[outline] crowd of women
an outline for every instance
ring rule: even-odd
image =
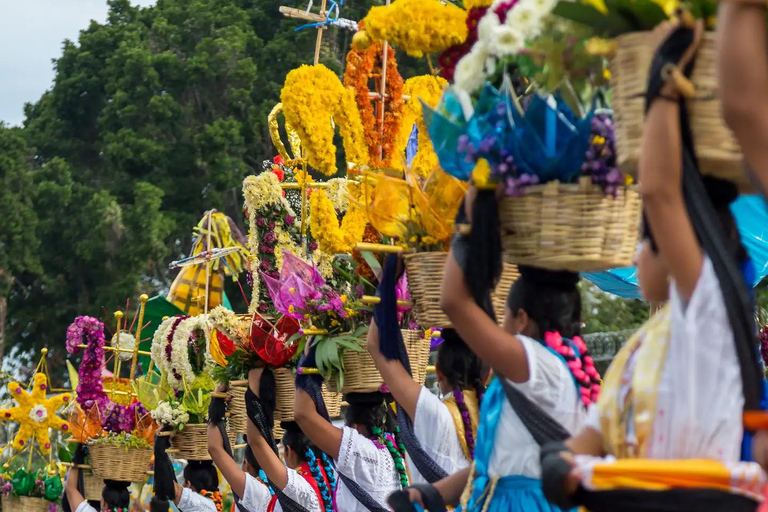
[[[379,288],[381,299],[368,335],[368,349],[387,386],[388,393],[349,393],[343,428],[329,422],[315,376],[298,376],[295,398],[295,422],[283,424],[282,453],[272,436],[275,380],[265,369],[251,370],[246,401],[249,420],[245,464],[236,464],[224,425],[225,399],[213,398],[207,445],[213,462],[188,464],[183,487],[176,483],[162,436],[155,444],[155,494],[151,509],[164,512],[172,501],[182,512],[221,511],[217,468],[236,494],[236,506],[243,512],[279,511],[342,512],[459,508],[479,512],[539,512],[565,510],[584,504],[595,510],[755,510],[760,501],[724,486],[683,486],[691,495],[630,484],[613,493],[589,495],[590,467],[615,460],[654,461],[713,461],[751,473],[754,485],[764,484],[764,473],[749,460],[765,461],[768,447],[761,432],[751,441],[743,423],[743,411],[759,405],[761,390],[755,353],[740,349],[742,338],[754,340],[754,332],[743,329],[752,313],[747,284],[754,275],[728,206],[738,196],[733,184],[712,178],[688,178],[696,167],[677,73],[689,77],[702,27],[686,25],[684,17],[658,28],[659,46],[649,76],[643,146],[639,174],[644,206],[641,243],[637,253],[638,281],[648,302],[666,304],[627,342],[602,380],[580,335],[582,324],[578,274],[524,267],[509,291],[503,323],[497,322],[487,294],[502,267],[492,230],[499,227],[480,192],[471,187],[457,216],[457,224],[472,224],[469,234],[455,236],[444,273],[441,306],[454,327],[443,331],[436,362],[439,397],[413,381],[397,325],[394,286],[403,266],[396,255],[389,258]],[[720,14],[722,91],[726,116],[758,181],[768,188],[768,60],[764,2],[730,2],[723,5]],[[108,481],[100,504],[89,505],[77,490],[78,469],[72,469],[66,485],[67,503],[73,512],[128,511],[130,498],[124,485]],[[299,365],[313,365],[311,352]]]

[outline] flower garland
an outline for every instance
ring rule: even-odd
[[[221,495],[219,491],[210,492],[212,491],[207,491],[203,489],[199,492],[201,496],[211,499],[213,501],[216,508],[217,512],[222,512],[222,506],[223,500]]]
[[[356,243],[361,240],[367,223],[367,216],[362,206],[355,201],[351,203],[340,226],[332,201],[327,197],[324,190],[315,190],[310,197],[310,228],[319,245],[320,250],[330,255],[351,253]],[[354,197],[359,197],[359,191],[356,195],[353,191]]]
[[[261,278],[257,273],[262,272],[271,277],[278,277],[282,264],[283,252],[300,253],[300,232],[296,220],[296,215],[288,200],[283,195],[278,178],[274,172],[262,172],[259,176],[248,176],[243,183],[243,190],[249,223],[248,247],[250,252],[249,267],[252,289],[252,298],[249,312],[270,315],[275,313],[266,289],[262,285]]]
[[[438,0],[397,0],[389,6],[373,7],[364,19],[365,31],[374,41],[387,41],[405,50],[407,54],[418,58],[427,53],[437,53],[464,41],[467,37],[466,18],[466,11],[450,3],[445,3]]]
[[[67,351],[73,346],[75,351],[85,336],[87,341],[81,364],[78,371],[79,380],[77,388],[77,401],[85,412],[89,410],[96,405],[100,411],[104,411],[109,401],[104,391],[101,374],[104,363],[104,346],[106,342],[103,323],[92,317],[80,316],[67,328]]]
[[[178,323],[171,339],[170,361],[166,358],[165,372],[168,382],[174,389],[179,390],[191,386],[198,376],[212,369],[213,361],[208,350],[207,327],[207,315],[200,315],[195,317],[190,317],[183,319]],[[190,351],[194,351],[196,356],[199,350],[204,351],[202,358],[203,364],[201,368],[195,369],[190,359]],[[204,332],[203,340],[196,339],[195,332]]]
[[[435,152],[424,121],[422,109],[422,102],[432,108],[438,106],[443,90],[448,84],[444,78],[428,75],[424,75],[411,78],[406,81],[404,87],[404,94],[411,96],[405,104],[401,118],[396,147],[397,154],[402,155],[405,151],[414,123],[417,127],[418,133],[418,151],[411,165],[417,176],[426,179],[432,171],[438,167],[438,160]],[[402,168],[402,159],[392,163],[397,168]]]
[[[478,26],[479,22],[485,15],[492,2],[487,0],[479,0],[477,5],[468,6],[466,1],[465,6],[468,10],[466,23],[468,31],[467,39],[462,43],[451,47],[444,51],[438,58],[438,63],[440,67],[440,73],[442,77],[449,81],[453,81],[457,63],[469,52],[478,39]]]
[[[121,360],[126,361],[132,359],[133,354],[130,352],[124,352],[121,350],[128,350],[133,351],[135,347],[136,339],[131,333],[122,330],[119,335],[119,346],[121,351],[118,355]],[[111,340],[111,344],[114,348],[118,346],[118,336],[114,335]]]
[[[151,416],[159,425],[171,427],[175,429],[188,423],[190,419],[188,414],[182,407],[175,407],[168,401],[161,401],[155,409],[150,412]]]
[[[376,42],[364,49],[352,48],[347,55],[347,64],[344,77],[344,86],[353,89],[363,125],[365,138],[368,149],[369,163],[372,167],[390,166],[395,147],[394,142],[400,129],[400,116],[403,106],[403,80],[397,68],[394,49],[390,49],[387,54],[386,71],[386,91],[380,91],[378,86],[377,93],[386,94],[387,100],[384,116],[383,137],[379,130],[379,118],[375,114],[374,101],[370,96],[369,81],[372,76],[382,75],[381,57],[383,50],[383,42]],[[378,157],[381,146],[382,158]]]
[[[109,406],[103,420],[103,426],[106,431],[115,434],[129,434],[135,430],[140,419],[147,414],[146,408],[139,402],[134,402],[128,405],[123,405],[112,403]]]
[[[169,336],[169,332],[173,327],[175,323],[178,323],[180,317],[170,317],[163,321],[154,333],[150,351],[151,357],[156,367],[162,372],[165,366],[165,363],[163,357]]]
[[[281,95],[284,116],[287,123],[296,128],[306,151],[309,165],[327,176],[336,175],[336,148],[333,143],[334,131],[332,120],[338,125],[343,139],[347,161],[367,166],[368,158],[363,125],[358,112],[353,92],[345,88],[334,73],[325,66],[319,64],[312,66],[304,65],[288,73]]]

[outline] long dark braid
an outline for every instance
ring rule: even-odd
[[[386,430],[394,440],[394,444],[387,438],[388,443],[386,444],[391,454],[400,475],[401,484],[404,488],[408,486],[408,477],[404,459],[406,451],[404,444],[401,439],[399,425],[391,407],[385,403],[386,412],[385,423]],[[395,450],[393,453],[393,447]]]
[[[487,368],[483,361],[475,355],[458,335],[454,329],[444,329],[440,335],[445,339],[438,349],[436,365],[440,372],[447,380],[452,389],[453,395],[464,425],[464,435],[470,456],[474,457],[475,440],[474,431],[464,395],[464,390],[474,388],[479,404],[485,391],[484,379],[488,372]]]
[[[331,493],[334,494],[336,490],[337,481],[333,464],[331,459],[325,452],[321,452],[321,458],[323,469],[325,473],[331,488]]]

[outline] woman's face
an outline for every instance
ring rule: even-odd
[[[646,239],[641,244],[635,256],[635,264],[637,268],[637,274],[638,282],[642,293],[646,300],[650,302],[663,302],[667,300],[669,291],[668,276],[669,276],[667,268],[661,257],[651,249],[650,241]]]

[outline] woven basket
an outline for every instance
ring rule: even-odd
[[[277,441],[281,440],[285,432],[283,428],[281,427],[280,422],[276,421],[273,428],[273,438]]]
[[[274,416],[275,422],[286,421],[293,421],[294,417],[295,378],[293,373],[290,369],[284,368],[277,368],[274,372],[276,387],[276,406]]]
[[[100,501],[102,498],[102,493],[104,485],[104,480],[92,474],[88,474],[83,477],[84,491],[84,496],[87,501]]]
[[[48,509],[50,502],[42,498],[24,497],[2,496],[2,506],[3,512],[48,512]]]
[[[335,418],[339,417],[341,413],[341,409],[342,395],[339,393],[329,391],[328,387],[323,383],[322,393],[326,408],[330,418]]]
[[[412,377],[418,384],[423,385],[426,378],[426,370],[429,361],[430,345],[430,341],[424,339],[422,331],[403,329],[402,334],[409,360],[412,372]]]
[[[688,102],[692,132],[701,172],[710,175],[736,182],[744,192],[752,189],[743,167],[741,151],[732,133],[723,120],[720,103],[717,98],[716,39],[714,32],[706,32],[698,53],[692,78],[698,98]],[[617,51],[611,61],[612,104],[614,113],[618,160],[622,171],[635,175],[640,154],[646,92],[649,69],[655,50],[650,32],[634,32],[616,38]]]
[[[500,204],[500,217],[504,257],[507,262],[560,270],[583,272],[600,271],[612,268],[630,266],[636,249],[641,211],[640,194],[632,188],[619,190],[615,198],[604,194],[601,188],[590,183],[587,177],[578,184],[562,184],[554,182],[528,188],[522,196],[506,198]]]
[[[89,448],[92,470],[95,476],[105,479],[128,482],[144,482],[147,476],[147,471],[152,455],[152,448],[125,448],[104,444],[93,444]]]
[[[414,302],[414,308],[420,325],[425,326],[446,328],[451,327],[450,321],[439,306],[444,268],[449,253],[443,252],[410,253],[405,255],[405,262],[408,275],[409,290]],[[516,265],[504,264],[501,279],[492,296],[495,313],[499,322],[503,320],[505,302],[511,284],[520,276]]]
[[[367,350],[358,351],[346,350],[343,355],[344,375],[344,385],[340,392],[344,394],[354,392],[371,392],[378,391],[383,383],[381,376]],[[330,392],[339,392],[334,379],[326,384]]]
[[[171,437],[171,447],[177,451],[174,454],[174,458],[189,460],[210,460],[207,443],[207,424],[190,424],[185,426],[182,432]]]
[[[235,434],[247,434],[247,415],[245,403],[245,394],[247,390],[247,386],[237,385],[232,385],[230,388],[231,399],[228,406],[229,414],[229,426],[231,431]]]

